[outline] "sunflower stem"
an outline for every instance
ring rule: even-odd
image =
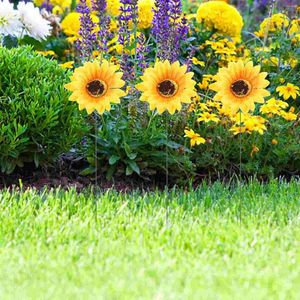
[[[169,195],[168,191],[169,179],[168,167],[169,169],[168,160],[168,143],[169,139],[168,124],[168,120],[169,120],[168,116],[168,112],[165,112],[165,121],[166,139],[166,143],[165,147],[166,155],[166,162],[165,160],[166,166],[165,164],[166,172],[166,180],[165,187],[166,199],[165,197],[166,203],[166,227],[169,227]]]
[[[97,144],[98,128],[98,118],[97,111],[94,111],[94,118],[95,124],[94,122],[95,136],[95,182],[96,188],[98,185],[98,154],[97,156],[98,148]]]
[[[239,186],[241,189],[242,179],[242,112],[240,108],[239,113],[239,123],[240,127],[239,142],[239,148],[240,146],[239,153],[240,165],[239,167],[240,171],[239,169],[240,174],[239,179]],[[239,216],[240,224],[242,221],[242,199],[241,194],[240,192],[239,199]]]

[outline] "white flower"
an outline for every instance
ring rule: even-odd
[[[42,39],[46,39],[50,34],[51,33],[51,29],[50,22],[43,18],[38,8],[34,7],[33,3],[29,2],[30,3],[20,2],[18,5],[18,9],[21,22],[22,22],[24,27],[24,31],[23,35],[27,34],[28,36],[32,37],[37,40],[41,41]]]
[[[19,20],[19,14],[17,10],[14,10],[13,5],[7,0],[2,0],[4,1],[0,1],[0,36],[2,35],[7,36],[5,35],[19,36],[22,26],[21,22]]]

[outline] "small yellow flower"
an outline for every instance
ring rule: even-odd
[[[60,64],[61,67],[65,69],[72,69],[74,65],[74,61],[69,61],[67,62],[66,62],[62,64]]]
[[[230,108],[224,107],[220,107],[218,110],[219,114],[224,116],[232,118],[233,116],[233,114]]]
[[[291,96],[294,100],[295,99],[300,95],[299,87],[295,86],[294,84],[288,83],[284,86],[280,86],[276,88],[276,91],[280,94],[278,95],[283,96],[284,100],[286,100],[290,98]]]
[[[281,84],[285,83],[285,79],[281,77],[279,80],[279,81]]]
[[[61,23],[62,31],[68,36],[67,41],[71,43],[75,42],[80,36],[79,32],[80,28],[80,20],[81,14],[77,12],[70,12],[63,20]],[[99,20],[99,19],[96,15],[92,14],[91,16],[93,23],[98,24]],[[99,28],[97,25],[96,28],[94,28],[93,32],[98,32]]]
[[[292,112],[288,111],[290,112],[282,112],[281,116],[287,121],[293,121],[297,120],[297,115]]]
[[[197,120],[198,122],[202,122],[202,121],[206,123],[211,122],[219,123],[219,119],[216,114],[211,113],[207,112],[204,112],[200,114],[198,119]]]
[[[245,126],[241,126],[238,124],[236,124],[232,126],[229,130],[229,131],[233,132],[234,135],[241,134],[246,132],[246,130]]]
[[[54,51],[50,50],[45,50],[47,51],[37,51],[35,52],[41,55],[46,57],[48,56],[57,57],[56,53]]]
[[[265,119],[259,116],[252,116],[250,117],[244,121],[244,124],[247,132],[248,131],[250,133],[254,131],[257,132],[262,135],[267,129],[265,125]]]
[[[193,56],[192,61],[194,65],[198,65],[202,67],[206,66],[205,65],[205,63],[204,62],[199,60],[195,57],[194,58]]]
[[[289,35],[293,35],[296,34],[300,32],[300,19],[294,19],[293,21],[292,19],[289,30]]]
[[[196,145],[205,144],[206,140],[197,133],[195,133],[191,128],[190,130],[186,129],[185,131],[184,129],[185,134],[185,138],[186,137],[190,139],[190,143],[191,147],[194,147]]]
[[[120,14],[120,7],[121,5],[120,0],[110,0],[108,1],[107,2],[107,10],[110,15],[116,17]]]
[[[281,109],[286,109],[289,105],[287,102],[275,99],[276,98],[272,98],[265,103],[265,104],[260,107],[260,111],[262,114],[266,114],[270,116],[277,115],[283,115],[281,114],[285,112]]]
[[[208,75],[203,75],[203,79],[202,82],[197,84],[199,88],[203,90],[207,90],[209,88],[210,82],[211,84],[214,80],[214,76],[212,75],[210,75],[206,74]]]
[[[272,139],[272,145],[277,145],[278,143],[278,142],[276,139]]]

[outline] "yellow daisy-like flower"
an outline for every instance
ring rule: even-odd
[[[221,1],[212,1],[208,2],[201,3],[197,12],[197,16],[196,18],[199,23],[203,23],[205,27],[211,30],[214,29],[219,33],[233,37],[240,37],[241,31],[244,24],[242,16],[239,12],[234,6],[230,5],[225,2]]]
[[[104,60],[101,65],[97,61],[85,63],[82,67],[76,68],[72,77],[71,75],[71,82],[65,85],[65,88],[74,93],[70,96],[70,101],[78,102],[80,111],[85,108],[90,115],[95,109],[101,114],[103,114],[105,110],[109,111],[111,107],[111,103],[120,103],[120,98],[124,96],[125,92],[120,89],[124,86],[125,82],[121,79],[123,74],[120,72],[116,72],[117,67],[113,65],[110,65],[108,61]]]
[[[205,63],[204,62],[199,60],[195,57],[192,58],[192,63],[195,65],[200,65],[198,66],[204,67],[205,65]]]
[[[234,124],[229,130],[230,131],[234,134],[232,135],[236,135],[246,133],[246,130],[245,126],[242,126],[238,124]]]
[[[266,120],[263,118],[259,116],[250,116],[244,120],[244,123],[246,131],[250,133],[254,131],[255,131],[262,135],[267,129],[267,128],[265,125]]]
[[[75,62],[73,61],[70,61],[60,64],[60,68],[61,67],[64,69],[72,69],[74,65]]]
[[[172,114],[174,114],[176,110],[181,110],[181,103],[190,103],[192,97],[196,95],[194,90],[195,82],[192,78],[194,74],[191,72],[187,72],[187,66],[181,66],[178,61],[171,64],[168,60],[163,62],[157,62],[154,67],[147,68],[144,74],[141,78],[142,82],[136,86],[142,93],[141,100],[149,103],[151,110],[157,109],[160,114],[167,110]]]
[[[196,145],[205,144],[206,140],[197,133],[195,133],[191,128],[190,130],[186,129],[185,131],[184,129],[185,134],[185,138],[186,137],[190,139],[190,146],[193,147]]]
[[[291,96],[294,100],[295,99],[300,95],[299,87],[295,86],[294,84],[288,83],[287,84],[287,85],[280,86],[276,88],[276,91],[280,94],[278,95],[283,96],[284,100],[286,100],[290,98]]]
[[[224,106],[230,108],[234,112],[241,110],[246,113],[250,110],[254,110],[255,106],[254,102],[260,103],[264,103],[264,97],[271,95],[266,89],[270,82],[266,80],[267,72],[260,72],[260,66],[253,66],[252,62],[245,63],[241,61],[230,63],[227,68],[221,68],[216,76],[215,75],[216,82],[210,85],[211,89],[217,92],[215,99],[221,101]]]
[[[219,121],[219,119],[216,114],[211,113],[207,112],[204,112],[200,114],[198,119],[196,120],[199,122],[203,122],[207,123],[212,122],[218,123]]]
[[[290,111],[288,112],[283,111],[285,112],[282,112],[282,117],[287,121],[293,121],[297,120],[297,114],[296,114]]]

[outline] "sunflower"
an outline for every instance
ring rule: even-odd
[[[211,89],[217,92],[215,99],[221,101],[225,107],[230,108],[234,112],[241,110],[246,113],[250,110],[254,110],[255,106],[254,102],[264,103],[264,97],[271,95],[265,88],[269,85],[269,81],[266,80],[267,72],[260,72],[260,66],[253,66],[252,62],[245,63],[241,61],[229,63],[228,68],[221,68],[216,76],[215,75],[216,82],[210,85]]]
[[[85,63],[83,66],[76,69],[71,77],[71,82],[65,85],[65,88],[74,93],[70,96],[70,101],[76,101],[79,105],[79,110],[86,109],[90,115],[96,109],[101,115],[105,110],[109,111],[112,103],[120,103],[120,97],[124,96],[125,92],[121,89],[125,83],[121,78],[123,74],[120,72],[116,72],[117,67],[113,65],[110,65],[108,61],[104,60],[101,65],[97,61]]]
[[[168,111],[172,114],[174,114],[176,110],[181,110],[181,103],[190,103],[192,97],[196,95],[194,88],[196,82],[192,79],[193,75],[192,71],[187,73],[187,66],[181,66],[178,61],[171,64],[167,60],[163,62],[157,62],[154,67],[147,68],[144,74],[141,78],[142,82],[136,86],[142,93],[141,100],[149,103],[151,110],[157,109],[158,113],[163,113],[164,111]]]

